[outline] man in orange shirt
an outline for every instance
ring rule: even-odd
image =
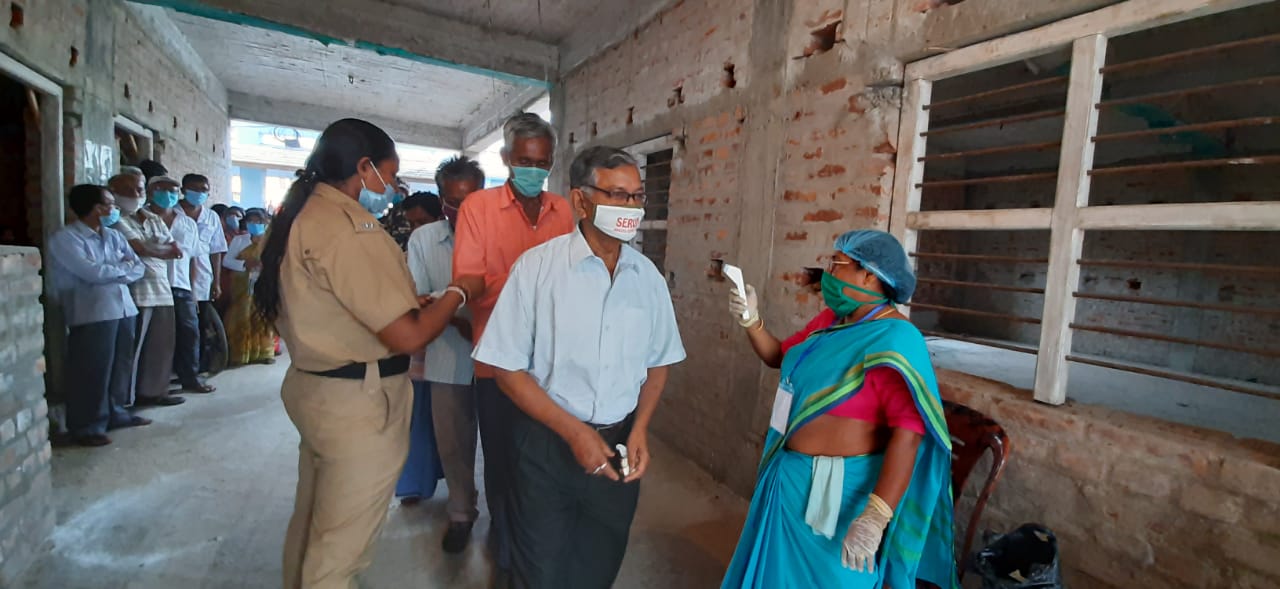
[[[536,114],[520,113],[504,123],[504,146],[500,154],[509,169],[509,180],[501,186],[473,193],[462,204],[455,233],[453,275],[485,275],[485,294],[471,302],[474,341],[479,342],[515,261],[528,250],[574,229],[573,211],[563,197],[542,189],[553,163],[556,138],[553,128]],[[493,367],[476,363],[476,403],[484,463],[485,493],[491,519],[490,544],[501,574],[510,569],[510,529],[506,493],[509,486],[509,417],[516,409],[496,384]]]

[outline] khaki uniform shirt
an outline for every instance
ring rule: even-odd
[[[353,362],[370,363],[392,355],[375,334],[406,313],[419,307],[413,282],[402,251],[377,220],[355,201],[334,188],[320,183],[293,223],[281,269],[281,313],[276,326],[287,343],[293,366],[311,372],[330,370]]]

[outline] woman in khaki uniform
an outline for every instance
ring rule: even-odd
[[[393,141],[380,128],[361,120],[347,119],[331,124],[320,137],[303,173],[291,188],[269,231],[262,255],[262,271],[252,297],[261,315],[275,324],[291,352],[292,364],[281,388],[284,405],[301,436],[298,483],[294,514],[288,528],[284,553],[284,586],[289,589],[347,589],[355,586],[353,577],[367,566],[408,450],[412,392],[407,372],[410,352],[420,350],[443,331],[460,306],[483,291],[483,277],[461,277],[432,305],[422,309],[402,252],[374,217],[388,206],[399,164]]]

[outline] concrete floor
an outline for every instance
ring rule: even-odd
[[[1068,396],[1072,401],[1098,405],[1173,422],[1220,430],[1242,438],[1254,438],[1280,443],[1280,401],[1203,386],[1078,363],[1071,363],[1068,378]],[[935,366],[996,380],[1027,390],[1034,388],[1036,356],[1029,354],[952,340],[929,338],[928,343]]]
[[[285,365],[245,368],[225,373],[213,380],[220,390],[209,396],[189,396],[186,405],[146,411],[155,422],[152,426],[112,433],[115,444],[101,449],[58,449],[53,457],[53,475],[58,521],[50,551],[31,567],[20,587],[72,589],[230,589],[279,587],[281,546],[296,483],[297,436],[277,396]],[[733,549],[746,508],[746,501],[719,485],[667,445],[655,445],[653,468],[645,481],[625,563],[617,588],[703,588],[717,586]],[[483,547],[489,519],[483,512],[467,552],[457,556],[444,555],[439,548],[445,522],[443,481],[434,499],[414,507],[389,506],[389,518],[362,586],[368,588],[487,587],[491,568]]]

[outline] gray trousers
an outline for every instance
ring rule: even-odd
[[[511,451],[511,424],[512,414],[520,412],[499,387],[494,378],[478,378],[475,385],[478,426],[484,455],[484,481],[487,505],[491,519],[489,538],[490,548],[498,569],[509,570],[512,565],[511,545],[512,521],[514,514],[508,501],[513,482],[510,459]]]
[[[472,385],[458,385],[430,382],[433,423],[438,454],[441,460],[448,489],[447,511],[451,522],[471,522],[477,520],[477,488],[475,480],[475,471],[477,440],[477,420],[475,390]]]
[[[605,589],[613,586],[622,563],[639,496],[639,482],[624,483],[585,473],[567,443],[555,432],[519,411],[514,411],[510,427],[513,445],[510,457],[512,489],[508,493],[508,505],[515,515],[510,519],[514,586],[518,589]],[[629,418],[624,424],[600,433],[603,439],[611,447],[627,440],[631,427]]]
[[[137,339],[135,358],[133,400],[140,398],[161,398],[169,395],[169,384],[171,379],[176,338],[176,320],[173,306],[139,308]]]
[[[66,427],[73,436],[103,435],[110,426],[125,425],[130,419],[130,415],[123,407],[128,404],[132,373],[134,343],[135,317],[97,322],[70,327],[68,335],[67,346],[67,365]]]

